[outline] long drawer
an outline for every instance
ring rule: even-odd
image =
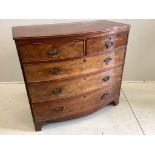
[[[55,62],[48,63],[30,64],[23,64],[27,82],[29,83],[33,83],[43,81],[47,81],[61,79],[65,79],[67,78],[94,72],[101,70],[103,71],[122,64],[124,63],[125,48],[123,48],[112,52],[100,55],[96,55],[96,56],[77,59],[71,61]]]
[[[110,70],[89,76],[85,76],[83,77],[70,80],[65,80],[58,82],[54,82],[56,81],[43,83],[32,84],[28,85],[29,90],[32,104],[33,103],[38,102],[49,101],[64,98],[66,98],[78,95],[92,91],[99,88],[106,87],[112,84],[121,80],[122,72],[122,66],[120,67]]]
[[[21,56],[22,62],[33,62],[40,61],[55,60],[59,60],[69,58],[75,58],[83,56],[84,46],[83,40],[79,41],[73,40],[74,41],[67,42],[63,42],[59,41],[50,43],[31,43],[23,44],[18,46],[18,51],[19,51]]]
[[[55,120],[60,119],[71,116],[76,115],[81,113],[85,113],[92,110],[105,105],[112,101],[117,97],[118,97],[120,88],[120,83],[118,83],[106,89],[103,89],[87,95],[78,97],[79,98],[73,98],[61,100],[46,102],[41,103],[37,103],[32,105],[35,118],[38,121]]]

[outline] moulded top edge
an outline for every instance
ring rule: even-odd
[[[127,24],[124,24],[116,22],[103,20],[95,20],[93,21],[75,22],[70,23],[52,24],[39,25],[23,26],[17,26],[12,28],[13,38],[14,40],[25,39],[45,38],[54,37],[68,36],[81,35],[89,34],[94,33],[104,32],[110,30],[117,30],[115,31],[122,29],[122,30],[127,29],[127,30],[131,27]]]

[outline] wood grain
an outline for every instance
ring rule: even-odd
[[[62,79],[62,78],[66,79],[70,77],[81,75],[84,75],[89,73],[98,71],[102,70],[103,71],[116,66],[123,64],[124,57],[125,53],[125,49],[122,49],[104,54],[91,57],[82,58],[78,59],[60,62],[59,63],[57,62],[32,64],[23,64],[26,77],[28,83],[33,83],[37,82],[55,80]],[[110,57],[112,60],[107,64],[103,61],[107,58]],[[60,69],[58,74],[53,73],[53,69],[56,68]]]
[[[63,42],[66,40],[61,41],[61,39],[59,42],[47,43],[32,43],[21,45],[18,46],[18,49],[21,54],[22,62],[31,62],[51,60],[57,60],[69,58],[78,58],[83,56],[83,53],[84,45],[83,41],[73,41],[75,40],[68,42]],[[61,52],[59,53],[54,55],[50,55],[49,52],[54,50],[58,50]]]
[[[25,26],[21,26],[13,27],[12,31],[13,33],[13,37],[15,40],[22,39],[29,39],[36,38],[34,39],[40,38],[55,37],[79,35],[83,35],[95,33],[100,33],[106,31],[111,31],[116,30],[114,31],[121,30],[127,30],[129,29],[129,25],[115,22],[111,21],[101,20],[93,20],[95,21],[90,21],[76,22],[70,23],[52,24],[41,25]]]
[[[31,102],[33,103],[38,102],[49,101],[58,99],[71,97],[74,96],[83,94],[103,87],[106,87],[112,84],[121,80],[122,72],[122,66],[111,70],[110,70],[89,76],[85,76],[83,77],[70,80],[65,80],[58,82],[52,81],[54,82],[40,83],[36,84],[32,84],[28,85],[29,93],[30,91]],[[56,89],[61,89],[61,92],[55,93],[52,91]]]
[[[126,24],[122,24],[110,21],[99,20],[99,21],[80,22],[76,23],[29,26],[21,26],[13,28],[13,37],[15,41],[25,83],[30,106],[36,131],[40,131],[42,126],[46,123],[70,119],[80,117],[86,115],[95,111],[110,103],[117,105],[119,102],[120,89],[124,65],[124,61],[128,39],[128,35],[130,27]]]
[[[93,108],[102,105],[100,104],[105,105],[114,100],[119,94],[120,85],[118,83],[117,85],[113,85],[113,87],[108,88],[97,91],[88,95],[82,96],[77,98],[73,98],[62,100],[53,101],[34,104],[33,105],[33,109],[35,117],[35,119],[39,121],[43,121],[59,119],[64,118],[77,113],[87,111],[93,109]],[[56,109],[61,109],[63,106],[63,111],[59,111]],[[109,94],[107,96],[103,98],[104,93],[105,94]]]
[[[92,55],[96,53],[102,53],[106,51],[107,50],[109,50],[123,46],[127,44],[128,36],[128,32],[124,32],[122,33],[110,35],[107,35],[103,37],[96,37],[87,39],[86,44],[87,45],[86,48],[86,54],[88,55]],[[108,45],[110,45],[111,44],[110,48]]]

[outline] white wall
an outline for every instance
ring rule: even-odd
[[[155,20],[116,20],[118,21],[131,24],[131,29],[129,37],[129,41],[127,53],[126,58],[125,70],[124,75],[124,80],[131,80],[135,81],[139,80],[155,81]]]
[[[131,29],[129,39],[129,44],[127,52],[126,61],[124,72],[124,80],[133,81],[140,80],[138,81],[145,80],[155,80],[155,59],[154,61],[155,55],[155,20],[115,20],[115,21],[127,23],[131,24]],[[82,21],[80,20],[0,20],[0,81],[21,81],[23,80],[21,71],[14,42],[12,38],[12,34],[11,29],[12,26],[24,25],[43,24],[56,23],[76,21]]]

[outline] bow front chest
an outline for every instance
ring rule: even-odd
[[[93,112],[111,103],[117,105],[119,101],[121,83],[124,63],[128,39],[129,29],[130,29],[129,25],[113,22],[111,21],[98,20],[94,21],[47,25],[23,26],[13,27],[13,37],[15,41],[21,66],[26,88],[31,110],[36,131],[39,131],[45,123],[70,119],[83,116]]]

